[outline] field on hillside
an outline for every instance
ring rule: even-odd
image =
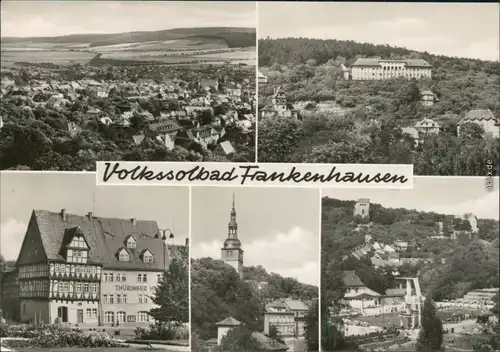
[[[43,51],[35,51],[31,50],[25,51],[4,51],[2,47],[1,58],[2,65],[16,62],[47,63],[52,63],[60,65],[70,65],[74,63],[85,64],[95,56],[95,53],[64,51],[53,51],[49,50]]]

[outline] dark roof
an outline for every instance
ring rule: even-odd
[[[231,317],[229,317],[215,324],[218,326],[237,326],[241,325],[241,322]]]
[[[168,121],[163,121],[149,124],[149,129],[153,131],[160,130],[158,129],[163,130],[174,131],[182,129],[182,127],[175,122],[174,121],[170,121],[166,120]]]
[[[64,221],[61,214],[42,210],[34,210],[32,216],[21,251],[25,250],[25,244],[29,243],[28,239],[38,241],[37,237],[41,240],[41,244],[48,260],[53,261],[64,261],[61,251],[62,247],[76,231],[81,232],[90,248],[88,257],[90,262],[101,264],[106,268],[149,270],[165,270],[167,265],[164,264],[163,245],[163,239],[154,237],[159,231],[157,221],[150,221],[126,219],[108,218],[75,215],[66,213]],[[130,262],[119,262],[117,254],[119,250],[124,247],[126,238],[132,234],[137,240],[136,248],[127,248],[130,257]],[[144,263],[141,258],[141,253],[148,248],[153,253],[154,259],[152,263]],[[18,264],[26,264],[32,262],[29,257],[20,253]],[[168,264],[170,250],[166,250],[165,259]]]
[[[358,58],[352,65],[352,66],[375,67],[379,67],[381,61],[388,62],[403,62],[409,67],[420,67],[431,68],[432,66],[426,61],[422,59],[407,59],[399,60],[385,59],[387,60],[376,58]]]
[[[355,271],[351,270],[353,271],[344,271],[343,274],[343,279],[345,286],[349,287],[358,286],[365,286],[361,280],[356,274]]]
[[[496,119],[492,112],[488,109],[477,109],[473,110],[470,110],[466,115],[463,120],[487,120],[491,119],[496,120]]]
[[[268,336],[265,335],[259,332],[253,332],[251,336],[258,342],[263,351],[286,351],[288,350],[288,346],[268,337]]]

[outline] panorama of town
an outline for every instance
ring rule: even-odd
[[[182,31],[170,30],[178,38],[174,40],[143,42],[149,38],[128,36],[126,42],[119,34],[106,45],[98,35],[89,35],[84,44],[67,43],[72,37],[43,38],[44,42],[31,38],[2,38],[0,140],[0,168],[14,170],[94,170],[97,160],[253,162],[255,158],[255,114],[256,108],[255,29],[237,28],[195,28]],[[205,32],[208,37],[196,38],[191,36]],[[151,32],[151,39],[160,36],[159,32]]]
[[[322,264],[322,303],[327,316],[323,321],[322,350],[359,351],[492,351],[498,346],[498,306],[499,302],[498,273],[498,220],[480,219],[471,212],[459,216],[447,215],[404,209],[390,209],[374,203],[368,198],[362,198],[355,201],[346,201],[325,197],[323,201]]]

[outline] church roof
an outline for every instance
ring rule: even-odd
[[[218,326],[237,326],[241,325],[241,322],[232,317],[229,317],[215,324]]]

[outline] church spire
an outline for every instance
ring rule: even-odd
[[[237,227],[238,227],[236,219],[235,200],[235,194],[233,193],[232,209],[231,210],[230,217],[230,221],[228,225],[228,238],[232,238],[236,239],[237,237]]]

